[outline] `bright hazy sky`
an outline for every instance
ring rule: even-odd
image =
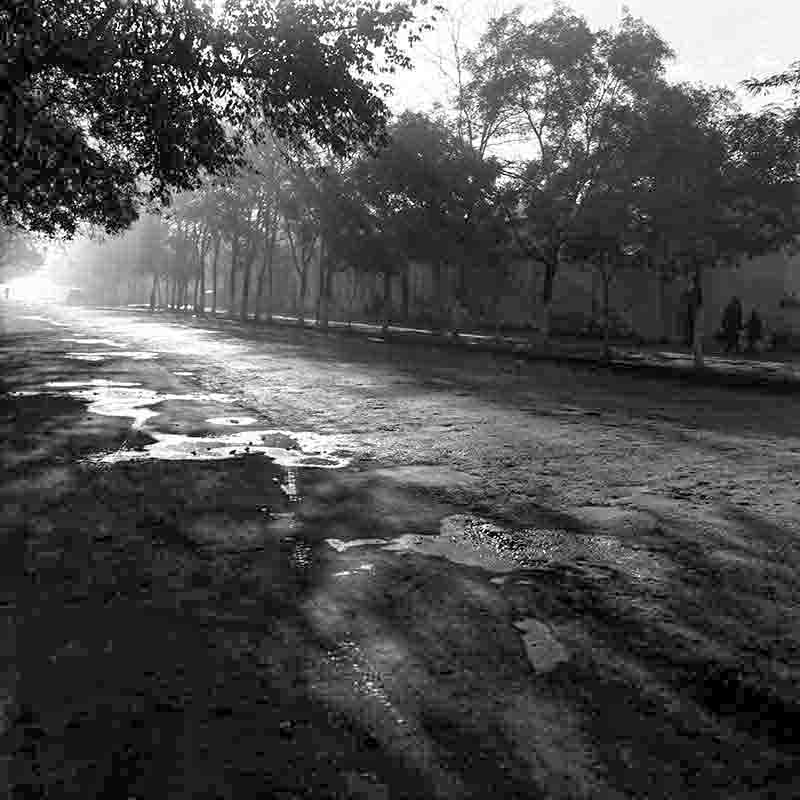
[[[782,71],[792,62],[800,59],[800,0],[642,0],[628,0],[626,4],[634,16],[641,17],[658,31],[677,54],[667,75],[674,80],[698,82],[735,88],[742,79]],[[412,49],[415,71],[395,78],[396,92],[391,105],[398,110],[409,107],[422,110],[442,96],[444,84],[434,63],[434,53],[447,51],[449,22],[443,18],[434,30]],[[439,0],[439,4],[448,8],[455,19],[462,19],[462,41],[468,45],[479,35],[487,18],[494,11],[504,11],[520,5],[532,12],[546,13],[553,5],[545,0],[512,3],[506,0]],[[593,28],[609,26],[619,20],[623,3],[618,0],[574,0],[565,4],[586,17]],[[754,102],[745,100],[749,108]]]

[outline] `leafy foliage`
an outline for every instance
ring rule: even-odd
[[[580,219],[585,207],[603,208],[595,199],[605,197],[630,144],[631,120],[638,106],[660,81],[666,59],[672,55],[670,50],[653,29],[627,14],[617,30],[592,31],[583,18],[560,6],[549,16],[526,24],[519,9],[497,18],[466,61],[474,77],[468,88],[473,105],[485,121],[482,130],[517,134],[528,145],[524,156],[509,163],[505,171],[512,178],[504,209],[522,254],[545,264],[544,303],[549,302],[553,282],[563,248],[578,236],[585,238],[586,225]]]
[[[421,114],[404,113],[392,127],[388,147],[375,157],[362,162],[357,173],[360,189],[374,215],[383,220],[383,231],[391,230],[391,236],[408,258],[431,264],[455,264],[481,257],[475,249],[481,225],[490,211],[493,184],[497,177],[497,164],[480,159],[442,124]]]
[[[417,34],[411,25],[417,0],[382,7],[378,1],[227,0],[221,20],[215,19],[209,5],[179,0],[8,0],[0,11],[4,42],[0,60],[0,220],[47,233],[73,233],[80,221],[100,225],[110,232],[125,228],[135,218],[139,198],[164,203],[172,191],[197,188],[204,172],[216,173],[240,164],[244,133],[257,133],[253,120],[264,122],[280,136],[304,145],[313,140],[338,152],[376,140],[389,114],[370,76],[379,70],[379,49],[389,69],[409,63],[395,39],[405,29],[412,41]]]

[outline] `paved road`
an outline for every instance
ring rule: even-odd
[[[0,323],[2,434],[5,610],[16,647],[5,653],[10,780],[21,797],[46,787],[50,796],[163,796],[168,785],[176,796],[376,797],[796,797],[800,659],[797,593],[800,400],[543,363],[520,364],[500,356],[279,331],[262,334],[128,313],[9,306]]]

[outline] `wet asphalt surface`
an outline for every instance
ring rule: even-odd
[[[239,326],[125,312],[3,306],[0,324],[0,485],[5,643],[3,654],[4,777],[13,797],[577,797],[795,797],[800,795],[800,622],[798,618],[800,399],[518,361],[508,358],[280,330],[255,335]]]

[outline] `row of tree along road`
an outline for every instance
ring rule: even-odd
[[[14,0],[0,13],[8,45],[0,59],[0,111],[5,120],[0,216],[7,230],[68,237],[88,226],[112,236],[133,227],[126,235],[77,252],[84,270],[102,265],[106,284],[149,285],[149,304],[233,313],[262,322],[291,307],[303,322],[313,284],[318,323],[326,327],[332,299],[383,287],[383,322],[411,320],[409,277],[424,269],[431,288],[427,322],[435,328],[457,328],[480,319],[502,329],[502,299],[517,290],[519,265],[536,263],[541,273],[537,296],[529,298],[541,335],[547,338],[555,283],[564,264],[580,262],[597,271],[602,287],[606,342],[610,327],[609,287],[619,270],[653,270],[664,282],[680,276],[691,281],[694,326],[702,331],[704,271],[795,245],[799,223],[800,111],[797,104],[745,114],[730,90],[667,82],[664,69],[673,53],[653,28],[626,13],[614,29],[596,30],[564,6],[534,19],[517,10],[493,18],[473,49],[453,48],[454,84],[449,102],[430,114],[407,112],[391,117],[380,73],[412,63],[397,43],[438,22],[418,3],[227,2],[221,16],[193,2],[65,0],[56,7],[48,0]],[[800,69],[747,85],[751,92],[799,83]],[[392,304],[392,285],[400,281],[401,305]],[[702,335],[695,335],[696,360],[702,364]]]

